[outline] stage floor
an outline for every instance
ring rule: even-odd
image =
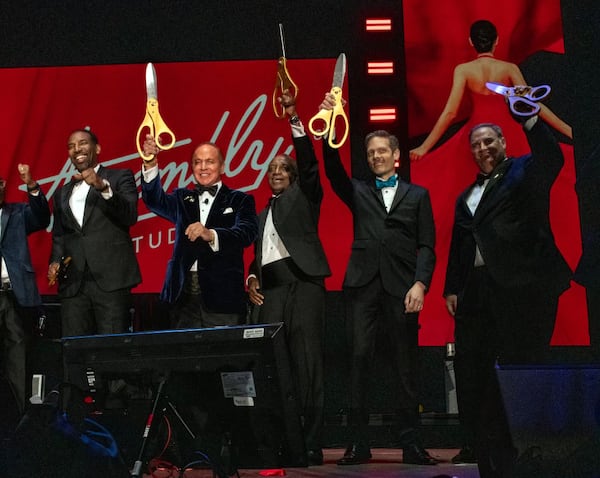
[[[239,470],[240,478],[246,478],[266,476],[284,476],[292,478],[346,477],[351,478],[396,478],[400,476],[404,478],[480,478],[476,464],[470,464],[452,465],[451,458],[459,451],[455,449],[429,449],[430,454],[441,462],[435,466],[425,466],[402,464],[401,460],[402,450],[385,448],[372,448],[373,458],[369,464],[341,467],[336,465],[336,461],[343,455],[344,449],[324,449],[324,465],[305,468],[288,468],[281,470]],[[212,472],[208,470],[194,470],[185,474],[185,478],[212,478]],[[152,478],[149,474],[143,478]],[[273,474],[266,474],[269,471]]]

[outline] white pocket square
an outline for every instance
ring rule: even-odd
[[[223,212],[223,214],[228,214],[233,213],[233,209],[231,207],[227,207]]]

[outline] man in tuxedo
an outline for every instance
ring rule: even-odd
[[[392,342],[390,372],[394,374],[397,388],[395,395],[397,404],[395,429],[403,449],[403,463],[433,465],[437,463],[422,446],[418,434],[418,313],[422,310],[425,294],[430,284],[435,263],[435,231],[432,210],[428,192],[422,187],[404,182],[396,174],[395,165],[400,159],[399,141],[396,137],[380,129],[367,135],[365,141],[368,166],[375,177],[368,180],[349,178],[341,162],[338,151],[323,141],[323,150],[326,174],[335,192],[352,212],[354,225],[354,242],[344,281],[344,286],[352,324],[353,351],[352,356],[350,426],[352,430],[352,439],[338,465],[350,465],[368,462],[371,456],[367,437],[369,414],[367,405],[371,364],[378,328],[383,328],[384,335]],[[329,93],[320,107],[331,109],[336,102]]]
[[[27,187],[28,203],[5,203],[6,180],[0,178],[0,333],[3,351],[3,372],[14,395],[19,413],[23,412],[26,400],[26,336],[24,327],[25,311],[29,308],[41,306],[42,302],[37,286],[29,250],[27,236],[48,226],[50,219],[50,210],[46,199],[37,182],[33,180],[28,165],[19,163],[18,168],[21,179]]]
[[[323,193],[319,173],[319,168],[312,143],[306,134],[302,123],[296,113],[295,103],[286,90],[280,99],[290,120],[297,161],[285,154],[278,155],[270,162],[267,176],[272,195],[269,205],[259,215],[259,232],[255,247],[255,257],[249,268],[250,274],[247,281],[250,301],[254,304],[252,323],[265,323],[284,322],[286,334],[302,411],[305,439],[309,465],[321,465],[323,461],[321,434],[323,419],[324,382],[323,377],[323,348],[325,293],[324,278],[330,275],[330,270],[318,233],[318,224]]]
[[[549,192],[564,162],[561,150],[551,132],[537,115],[524,121],[524,127],[532,152],[520,158],[507,158],[506,141],[499,126],[489,123],[475,126],[470,133],[471,153],[480,170],[477,181],[460,195],[457,201],[444,293],[448,310],[455,320],[455,339],[456,345],[455,368],[459,409],[462,424],[474,435],[474,448],[482,478],[510,477],[516,453],[512,444],[495,370],[496,360],[509,363],[542,360],[552,336],[559,295],[569,287],[571,271],[555,244],[549,222]]]
[[[143,146],[145,156],[153,155],[152,159],[143,163],[142,198],[151,211],[175,224],[175,238],[172,256],[168,264],[161,299],[172,305],[170,312],[172,324],[178,328],[196,328],[241,325],[246,317],[247,302],[244,284],[244,270],[243,255],[244,249],[253,243],[257,234],[257,221],[254,198],[240,191],[230,189],[221,180],[225,163],[221,150],[214,143],[204,142],[195,148],[190,162],[196,185],[196,189],[179,188],[168,194],[163,190],[159,175],[157,159],[159,149],[153,137],[148,134]]]
[[[55,192],[54,199],[54,224],[52,234],[52,248],[48,276],[50,283],[58,281],[58,296],[61,302],[62,336],[122,333],[128,331],[131,324],[131,289],[142,281],[129,230],[137,221],[138,195],[133,174],[129,169],[111,169],[101,166],[98,161],[101,148],[95,133],[88,130],[74,130],[68,138],[68,155],[77,172],[72,180]],[[68,268],[64,268],[66,258],[70,258]]]

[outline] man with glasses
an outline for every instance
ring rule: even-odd
[[[515,363],[538,361],[544,358],[552,336],[559,296],[569,287],[571,270],[556,246],[549,222],[549,200],[550,190],[564,163],[562,152],[552,133],[538,116],[521,120],[532,152],[516,159],[507,156],[505,137],[500,127],[492,123],[475,125],[469,136],[472,156],[480,170],[477,180],[460,195],[457,201],[444,293],[448,310],[455,320],[455,368],[460,421],[474,437],[474,448],[481,478],[508,476],[517,454],[512,444],[495,370],[496,361]]]

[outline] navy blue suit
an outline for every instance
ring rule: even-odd
[[[559,295],[570,286],[571,270],[556,246],[549,222],[549,200],[550,190],[564,162],[560,148],[549,128],[538,118],[537,123],[526,133],[532,153],[521,157],[507,159],[498,165],[491,174],[480,201],[473,215],[467,204],[473,185],[466,189],[457,200],[445,285],[445,295],[456,295],[455,330],[456,353],[454,366],[457,383],[457,395],[461,422],[471,437],[477,456],[481,477],[499,477],[511,469],[514,454],[495,370],[498,357],[503,361],[514,362],[537,360],[545,353],[552,335]],[[475,266],[476,245],[481,253],[485,265]]]
[[[196,191],[183,188],[176,189],[168,195],[163,189],[159,176],[149,182],[142,181],[142,198],[149,209],[156,214],[174,223],[176,229],[173,253],[168,265],[160,300],[175,304],[182,295],[187,275],[194,262],[198,261],[198,279],[204,305],[209,312],[228,314],[244,314],[247,304],[244,283],[244,270],[243,255],[244,249],[253,243],[257,235],[257,220],[254,198],[240,191],[230,189],[223,183],[214,200],[204,227],[217,231],[220,249],[215,253],[207,242],[200,239],[192,242],[185,235],[186,228],[191,224],[200,221],[199,196]]]
[[[2,205],[0,229],[0,254],[4,259],[10,280],[12,290],[0,292],[0,332],[3,342],[5,360],[4,367],[6,376],[12,388],[20,410],[23,410],[25,403],[26,377],[26,358],[25,335],[22,319],[19,315],[22,307],[33,307],[41,305],[42,301],[36,285],[35,274],[31,261],[27,238],[30,233],[46,228],[50,221],[50,212],[46,198],[41,191],[38,195],[28,194],[29,203],[6,203]]]

